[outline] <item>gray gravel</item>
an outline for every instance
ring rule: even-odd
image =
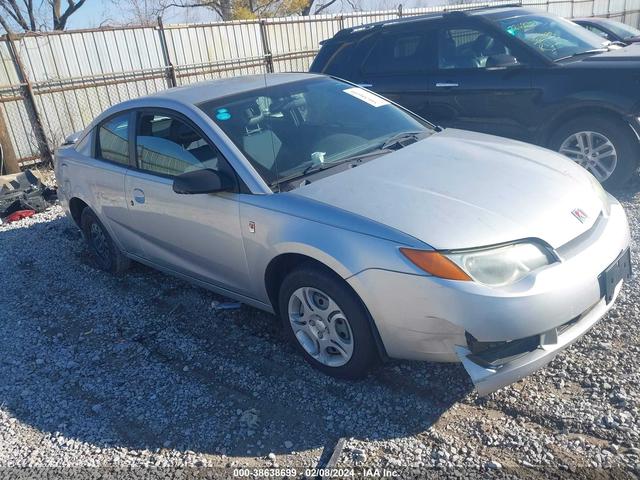
[[[94,269],[78,230],[55,206],[48,211],[13,224],[0,226],[0,433],[0,467],[48,466],[105,467],[155,466],[304,467],[324,466],[340,437],[347,439],[337,467],[386,468],[464,467],[481,472],[499,472],[515,467],[545,466],[558,471],[577,472],[583,467],[617,467],[640,474],[640,316],[638,279],[628,283],[611,313],[591,332],[542,371],[487,398],[478,399],[461,365],[395,362],[380,368],[362,382],[337,381],[319,374],[306,365],[285,340],[274,317],[244,305],[238,310],[221,310],[214,307],[228,300],[137,264],[123,276],[111,276]],[[634,235],[633,265],[640,272],[637,241],[640,236],[640,195],[637,187],[618,194],[627,209]]]

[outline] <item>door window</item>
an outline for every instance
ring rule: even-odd
[[[380,74],[393,73],[409,73],[422,71],[434,65],[432,48],[433,42],[429,42],[430,32],[402,32],[398,33],[381,35],[363,64],[363,72]]]
[[[588,24],[586,24],[581,26],[592,32],[606,39],[611,40],[611,39],[608,33],[602,30],[596,26]]]
[[[136,161],[139,169],[154,173],[172,177],[194,170],[205,169],[219,170],[223,167],[228,173],[228,168],[216,149],[208,142],[192,127],[180,119],[160,113],[140,113],[136,133]]]
[[[107,120],[98,127],[98,136],[96,148],[96,158],[124,165],[129,165],[129,136],[128,132],[129,126],[129,113],[125,113],[111,118]]]
[[[454,69],[485,68],[490,57],[497,55],[512,55],[507,46],[500,40],[489,34],[475,29],[453,28],[451,29],[444,29],[440,31],[438,45],[438,60],[439,68],[444,69]]]

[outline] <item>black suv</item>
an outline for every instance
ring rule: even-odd
[[[473,130],[510,137],[549,147],[566,155],[586,168],[608,187],[619,186],[632,176],[637,167],[640,154],[640,44],[622,48],[563,18],[523,7],[502,7],[442,13],[378,23],[341,30],[331,39],[325,41],[310,70],[344,78],[387,97],[441,126]]]

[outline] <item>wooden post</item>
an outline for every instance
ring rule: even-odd
[[[160,15],[157,20],[159,25],[157,27],[159,32],[161,48],[163,53],[164,61],[165,65],[167,69],[167,76],[168,82],[170,87],[176,87],[178,83],[176,75],[175,68],[171,60],[170,56],[164,28],[162,18]]]
[[[23,88],[23,96],[32,125],[40,153],[42,158],[45,163],[52,163],[53,157],[51,149],[48,142],[40,115],[38,110],[32,85],[19,55],[15,42],[15,34],[8,32],[7,36],[10,55],[15,65],[19,80]]]
[[[17,158],[13,146],[6,122],[2,111],[0,111],[0,145],[1,149],[0,162],[0,175],[7,174],[17,173],[20,171]]]

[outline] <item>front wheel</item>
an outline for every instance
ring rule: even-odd
[[[566,156],[585,168],[607,188],[617,188],[623,186],[635,172],[638,166],[638,159],[639,151],[638,140],[630,126],[620,119],[601,115],[592,115],[579,118],[568,122],[557,129],[550,139],[550,147]]]
[[[285,330],[293,343],[308,362],[317,369],[334,377],[355,379],[363,377],[371,367],[378,363],[379,357],[371,331],[369,315],[357,296],[342,279],[323,269],[310,266],[295,270],[286,277],[280,289],[279,308]]]

